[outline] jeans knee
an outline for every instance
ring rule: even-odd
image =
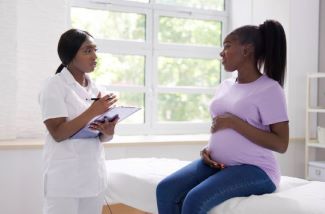
[[[156,190],[157,201],[158,200],[170,198],[168,196],[171,189],[169,185],[169,182],[165,180],[162,180],[162,181],[158,183]]]
[[[182,210],[182,214],[187,214],[191,213],[200,214],[206,214],[207,212],[207,211],[203,206],[203,201],[200,196],[201,195],[197,195],[195,191],[190,191],[185,198],[183,203]]]

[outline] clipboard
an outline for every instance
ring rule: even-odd
[[[77,132],[77,133],[70,137],[70,139],[77,139],[90,138],[94,138],[99,136],[99,131],[88,128],[89,124],[90,124],[95,121],[99,121],[102,122],[106,119],[108,119],[108,121],[112,121],[113,120],[117,117],[119,117],[118,122],[120,122],[141,109],[142,108],[130,106],[117,106],[110,109],[101,115],[98,116],[94,118],[83,128]]]

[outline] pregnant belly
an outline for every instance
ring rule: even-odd
[[[250,148],[248,147],[255,146],[250,141],[238,133],[231,129],[227,129],[221,130],[213,134],[211,134],[209,142],[208,147],[211,153],[211,158],[216,161],[228,165],[236,165],[244,163],[247,156],[247,152]]]

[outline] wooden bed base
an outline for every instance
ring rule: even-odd
[[[108,208],[107,205],[103,207],[103,209],[102,214],[150,214],[151,213],[144,212],[135,208],[128,206],[124,204],[118,203],[120,204],[113,204],[108,206],[110,207],[110,211]],[[110,212],[111,209],[112,213],[110,213]]]

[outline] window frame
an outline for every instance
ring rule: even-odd
[[[222,34],[221,36],[222,42],[227,32],[228,28],[229,7],[230,1],[225,0],[225,11],[208,10],[178,6],[172,6],[160,4],[156,4],[153,0],[149,0],[149,3],[145,3],[122,0],[72,0],[71,7],[105,10],[116,12],[126,12],[143,14],[146,16],[145,33],[145,38],[143,42],[135,41],[100,39],[95,39],[100,53],[105,53],[127,55],[139,55],[145,57],[145,81],[143,86],[104,86],[108,90],[126,92],[128,91],[144,93],[144,124],[118,124],[116,132],[122,135],[146,135],[169,134],[205,134],[209,129],[210,123],[206,122],[198,123],[199,122],[192,123],[187,121],[158,123],[157,116],[157,97],[160,92],[179,92],[200,94],[200,93],[213,95],[217,86],[213,87],[182,87],[178,86],[172,87],[162,87],[158,85],[158,56],[169,57],[193,58],[206,59],[218,59],[223,46],[217,47],[174,44],[164,44],[158,42],[159,22],[159,16],[166,16],[180,18],[185,18],[203,20],[216,20],[222,22]],[[220,76],[221,80],[224,78],[222,65]],[[69,13],[69,19],[71,22],[71,17]]]

